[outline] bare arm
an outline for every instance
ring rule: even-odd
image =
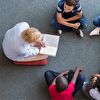
[[[69,71],[68,70],[64,70],[64,72],[63,70],[59,76],[63,76],[68,74]]]
[[[62,16],[62,14],[57,12],[56,19],[57,17],[57,22],[60,24],[65,25],[63,26],[73,27],[74,24],[67,22]]]
[[[62,25],[69,27],[71,27],[75,29],[79,29],[78,28],[80,25],[80,23],[73,23],[75,24],[65,21],[67,20],[63,18],[61,13],[58,13],[58,11],[56,16],[57,18],[57,22]]]
[[[92,77],[100,77],[100,74],[93,74]]]
[[[77,13],[78,14],[70,18],[64,20],[68,21],[66,22],[74,21],[81,18],[83,14],[83,12],[81,11]]]
[[[78,69],[76,69],[73,77],[71,82],[73,82],[75,84],[78,76],[80,72],[81,70],[82,72],[82,68],[78,67],[76,68]]]
[[[67,70],[65,70],[59,74],[53,81],[52,84],[56,85],[55,84],[55,82],[57,77],[67,75],[69,71]]]
[[[58,76],[53,80],[52,84],[55,85],[56,81],[56,79]]]

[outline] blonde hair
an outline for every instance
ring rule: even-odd
[[[41,33],[38,29],[34,28],[29,28],[25,30],[24,30],[21,35],[22,35],[22,39],[23,38],[25,42],[32,43],[39,39],[42,34]]]

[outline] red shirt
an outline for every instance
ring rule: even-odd
[[[55,85],[51,84],[49,87],[49,92],[52,99],[53,100],[74,100],[73,96],[72,95],[73,91],[74,93],[74,83],[71,82],[71,84],[70,82],[66,90],[61,92],[57,92],[56,89]]]

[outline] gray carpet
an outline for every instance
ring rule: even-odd
[[[75,33],[69,32],[65,32],[65,33],[61,35],[58,52],[56,57],[49,57],[49,63],[47,66],[39,67],[32,67],[28,68],[24,66],[21,66],[15,65],[9,60],[4,56],[2,49],[2,45],[0,45],[0,100],[50,100],[50,98],[45,81],[43,75],[46,70],[50,69],[58,71],[61,71],[65,69],[65,68],[69,69],[73,69],[77,66],[79,65],[83,67],[85,76],[88,77],[93,73],[99,72],[100,68],[100,43],[99,45],[100,40],[100,36],[96,37],[89,37],[89,32],[93,29],[95,28],[92,23],[92,20],[94,16],[99,14],[100,12],[100,0],[81,0],[81,2],[83,9],[84,13],[89,19],[89,24],[88,29],[84,31],[85,35],[84,39],[79,38]],[[32,26],[39,28],[41,32],[46,33],[56,34],[56,31],[52,28],[51,28],[49,23],[51,18],[53,15],[56,9],[56,0],[0,0],[0,44],[2,44],[2,41],[4,37],[6,31],[17,23],[22,21],[26,21],[27,22]],[[75,100],[89,100],[81,93],[77,95]]]

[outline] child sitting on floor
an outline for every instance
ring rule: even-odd
[[[79,0],[59,0],[57,7],[57,11],[55,15],[51,21],[51,25],[56,29],[57,29],[59,34],[62,34],[62,31],[66,31],[73,30],[77,33],[82,37],[83,37],[83,33],[81,29],[83,29],[87,28],[87,20],[83,15],[82,9],[80,3],[79,5]]]
[[[100,100],[100,74],[94,74],[93,73],[92,78],[91,80],[86,80],[88,81],[84,82],[84,84],[82,88],[84,94],[92,100]]]

